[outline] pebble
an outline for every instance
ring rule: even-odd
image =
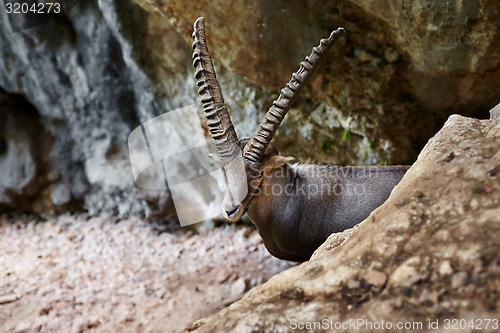
[[[441,263],[438,270],[440,275],[443,276],[451,275],[453,272],[453,270],[448,260],[446,260],[442,262]]]
[[[399,55],[398,51],[394,48],[393,47],[389,47],[385,49],[384,54],[385,59],[390,63],[391,63],[395,62],[399,60]]]
[[[7,293],[9,294],[0,295],[0,304],[4,304],[13,302],[19,299],[21,297],[14,293]]]
[[[347,283],[347,287],[350,289],[356,289],[360,288],[361,285],[359,281],[351,279]]]
[[[419,280],[421,279],[421,275],[418,272],[416,266],[419,266],[422,260],[418,257],[411,257],[404,262],[392,273],[390,277],[390,281],[396,286],[403,287],[410,287]]]
[[[467,273],[465,272],[459,272],[455,274],[454,274],[451,279],[451,285],[452,289],[457,289],[464,286],[467,278]]]
[[[243,294],[246,290],[246,283],[244,279],[243,278],[239,278],[232,284],[231,289],[231,295],[235,296],[233,297],[238,297]]]
[[[382,288],[385,284],[387,280],[387,275],[384,273],[379,271],[371,270],[364,277],[368,284],[369,284],[377,288]]]

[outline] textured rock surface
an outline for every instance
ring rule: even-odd
[[[500,103],[497,105],[489,111],[490,113],[490,119],[499,119],[500,117]]]
[[[22,184],[9,185],[17,180],[2,174],[2,188],[8,188],[2,195],[1,204],[41,212],[55,212],[60,205],[84,201],[92,214],[100,211],[117,213],[124,204],[122,215],[129,213],[138,214],[147,210],[144,200],[137,200],[144,197],[134,186],[126,145],[128,135],[133,128],[179,103],[172,98],[169,106],[161,106],[154,98],[155,90],[133,56],[134,48],[126,34],[141,21],[139,9],[134,5],[121,6],[120,10],[131,12],[121,13],[110,2],[96,3],[92,1],[82,1],[68,16],[20,33],[12,34],[3,10],[0,34],[0,87],[9,92],[21,94],[33,105],[30,118],[25,118],[25,123],[39,123],[37,133],[27,132],[24,137],[37,143],[20,148],[26,152],[22,155],[8,149],[0,158],[4,166],[28,165],[35,170],[46,169],[33,181],[40,185],[23,198],[23,205],[3,198],[11,192],[24,193],[18,189]],[[8,113],[7,117],[18,118],[25,110],[6,109],[2,106],[2,113]],[[42,148],[40,140],[36,141],[33,135],[40,135],[44,142],[49,141],[48,147]],[[23,125],[18,121],[19,126],[10,130],[23,133]],[[45,149],[41,161],[38,155],[41,149]],[[2,133],[5,141],[10,141],[7,133]],[[165,199],[154,207],[165,205]],[[190,95],[180,93],[180,99]],[[159,197],[153,195],[153,205]]]
[[[346,27],[348,34],[331,53],[325,64],[304,92],[277,139],[277,145],[284,153],[331,163],[408,163],[413,161],[419,150],[452,113],[487,117],[487,110],[498,102],[500,70],[500,12],[495,1],[443,1],[437,4],[431,1],[416,1],[409,3],[394,0],[381,4],[377,1],[340,1],[332,2],[310,1],[233,1],[229,3],[165,1],[136,0],[150,12],[160,11],[178,30],[189,41],[192,23],[197,16],[205,15],[210,47],[217,64],[241,76],[260,88],[272,98],[287,81],[302,59],[318,41],[339,25]],[[238,114],[242,105],[230,101],[234,113]]]
[[[226,101],[232,110],[237,129],[242,137],[251,135],[269,104],[306,54],[335,27],[342,25],[349,31],[331,53],[318,74],[306,88],[276,138],[276,144],[284,154],[293,154],[300,158],[337,164],[406,163],[413,161],[421,146],[451,113],[487,117],[487,110],[498,103],[500,68],[500,14],[494,0],[430,2],[423,0],[408,4],[393,0],[381,6],[378,1],[296,1],[233,1],[229,3],[203,1],[101,1],[83,0],[62,18],[31,29],[12,34],[4,10],[0,15],[0,89],[6,92],[0,98],[0,113],[13,113],[3,101],[24,98],[22,110],[1,119],[17,125],[28,112],[30,123],[39,124],[35,131],[16,128],[19,138],[14,138],[4,130],[0,134],[0,147],[14,147],[13,142],[23,142],[23,154],[0,148],[0,164],[5,171],[0,176],[0,205],[42,212],[56,212],[81,203],[91,212],[171,216],[175,213],[167,191],[141,191],[134,186],[129,164],[126,143],[128,134],[140,124],[167,111],[197,102],[191,65],[191,31],[193,19],[203,14],[206,18],[209,43]],[[26,174],[18,174],[16,166],[28,167]]]
[[[500,264],[499,260],[500,214],[500,122],[493,120],[477,120],[454,115],[450,117],[440,132],[431,139],[389,199],[354,230],[351,237],[344,241],[348,234],[333,236],[319,249],[312,260],[279,274],[266,283],[248,292],[242,299],[218,314],[193,324],[190,329],[200,332],[232,331],[237,332],[289,332],[294,325],[326,319],[335,322],[363,319],[373,322],[421,322],[426,326],[429,321],[440,320],[439,331],[445,331],[444,318],[497,318],[500,305]]]

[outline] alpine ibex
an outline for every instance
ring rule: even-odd
[[[229,220],[238,221],[246,211],[257,228],[269,252],[279,258],[297,261],[308,260],[315,249],[325,241],[330,234],[352,227],[365,219],[370,213],[387,199],[391,191],[407,171],[408,166],[386,166],[346,167],[291,164],[293,158],[282,156],[270,142],[274,134],[301,88],[312,74],[318,63],[344,31],[342,27],[332,32],[329,38],[321,40],[319,46],[314,48],[310,56],[306,57],[268,111],[254,136],[247,140],[239,140],[232,123],[217,80],[206,42],[204,21],[201,16],[194,23],[193,62],[197,84],[208,126],[221,162],[228,189],[223,202],[223,210]],[[231,162],[237,159],[242,160],[245,169],[243,173]]]

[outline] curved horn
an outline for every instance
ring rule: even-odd
[[[197,79],[198,92],[200,96],[209,129],[219,155],[222,160],[226,160],[230,158],[234,152],[234,148],[238,146],[238,138],[231,120],[220,89],[213,66],[212,60],[209,53],[206,40],[205,33],[204,21],[203,17],[199,17],[194,24],[194,30],[192,35],[194,39],[193,46],[193,65],[196,69],[194,77]]]
[[[263,155],[274,134],[285,116],[298,93],[308,79],[312,76],[313,72],[322,58],[345,30],[341,26],[330,34],[329,38],[321,40],[319,46],[313,48],[312,52],[300,65],[298,71],[292,74],[292,78],[281,91],[279,97],[274,101],[271,106],[253,137],[249,141],[245,147],[244,152],[245,158],[255,162],[260,162]]]

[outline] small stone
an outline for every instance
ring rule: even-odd
[[[396,286],[401,287],[411,287],[415,283],[423,277],[417,272],[417,267],[420,266],[421,261],[419,257],[411,257],[404,262],[391,274],[390,278],[390,282]]]
[[[467,278],[467,273],[465,272],[459,272],[455,274],[454,274],[451,279],[451,285],[452,289],[456,289],[464,286]]]
[[[246,283],[244,279],[243,278],[239,278],[232,284],[231,289],[231,295],[234,297],[238,297],[242,295],[246,290]]]
[[[404,303],[402,298],[400,297],[396,297],[393,301],[393,308],[398,309],[402,307]]]
[[[440,304],[443,309],[449,309],[451,307],[451,303],[448,301],[442,301],[444,302],[440,302],[442,303]]]
[[[258,248],[254,245],[252,245],[247,248],[248,252],[253,252],[257,251]]]
[[[347,287],[350,289],[356,289],[360,288],[360,282],[356,280],[349,280],[347,284]]]
[[[241,278],[237,280],[231,285],[230,293],[226,299],[224,303],[225,307],[233,303],[241,298],[247,289],[246,286],[247,285],[245,279]]]
[[[71,195],[70,191],[66,185],[60,183],[53,186],[52,185],[50,196],[51,201],[54,205],[59,206],[66,204],[71,200]]]
[[[362,62],[370,62],[375,59],[374,58],[370,53],[365,50],[359,49],[354,51],[356,57]]]
[[[216,276],[216,281],[219,283],[223,283],[227,281],[231,275],[231,271],[227,270],[229,269],[221,268],[223,269],[219,270]]]
[[[259,276],[260,277],[255,277],[251,278],[250,283],[250,287],[252,288],[258,285],[262,284],[263,280],[263,278]]]
[[[398,207],[402,206],[406,204],[406,200],[402,199],[399,199],[395,201],[394,204],[394,205]]]
[[[385,284],[387,280],[387,276],[385,273],[378,271],[372,270],[367,273],[364,277],[367,283],[377,288],[382,288]]]
[[[9,294],[0,295],[0,304],[4,304],[13,302],[19,299],[20,298],[17,294],[13,293],[7,293]]]
[[[438,271],[441,276],[451,275],[453,272],[453,270],[448,260],[446,260],[442,262],[441,263],[438,270]]]
[[[476,198],[472,198],[469,203],[470,207],[472,210],[476,210],[479,206],[479,203],[477,199]]]
[[[385,59],[390,63],[391,63],[395,62],[399,60],[399,55],[398,51],[394,48],[393,47],[389,47],[385,49],[384,54]]]

